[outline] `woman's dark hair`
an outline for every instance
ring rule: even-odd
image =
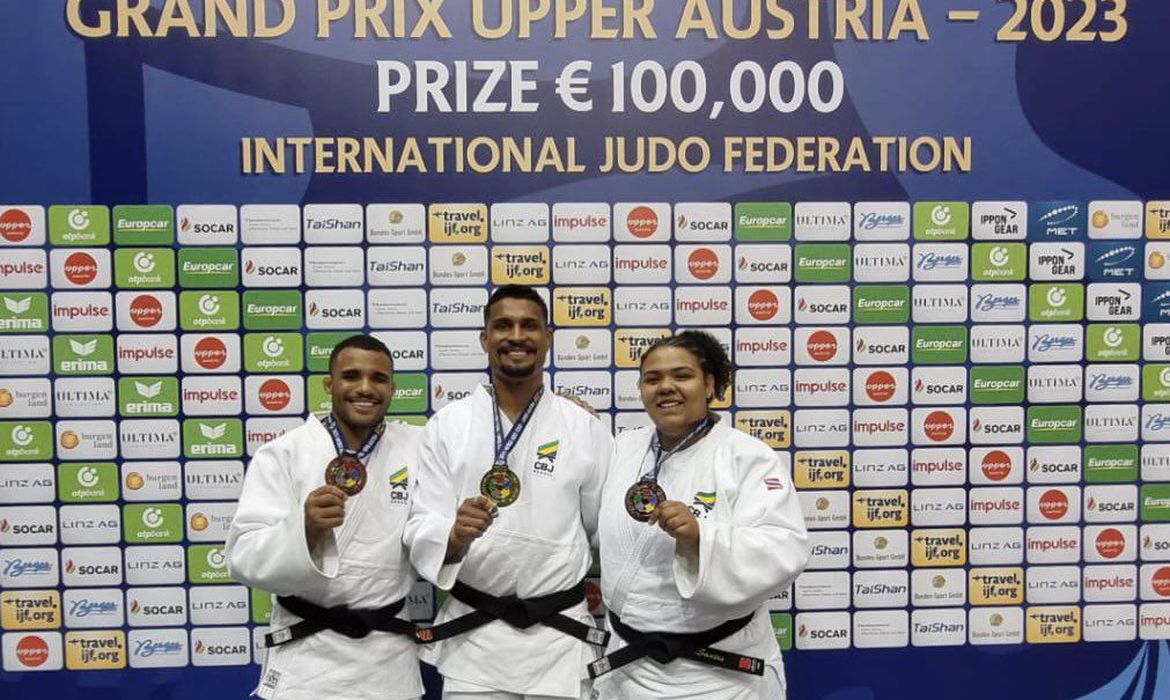
[[[722,399],[732,380],[734,371],[730,360],[722,344],[712,335],[706,331],[688,330],[673,336],[661,338],[649,346],[641,356],[641,365],[655,350],[665,347],[674,347],[686,350],[697,359],[700,367],[704,373],[713,377],[714,382],[714,398]]]

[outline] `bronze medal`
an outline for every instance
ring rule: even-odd
[[[325,470],[325,480],[328,485],[336,486],[348,495],[353,496],[362,491],[367,482],[367,473],[365,465],[354,454],[345,454],[332,459]]]
[[[505,464],[497,464],[485,473],[481,480],[480,487],[481,494],[490,498],[500,507],[506,507],[516,502],[520,495],[521,484],[518,475]]]
[[[641,479],[628,488],[625,498],[625,507],[628,514],[634,519],[641,522],[648,521],[651,513],[660,505],[667,500],[667,495],[660,485],[655,481],[647,479]]]

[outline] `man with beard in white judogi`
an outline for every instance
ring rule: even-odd
[[[490,365],[492,384],[438,411],[428,423],[420,456],[412,510],[405,536],[412,562],[423,577],[451,592],[432,629],[422,630],[423,659],[435,664],[444,678],[444,697],[456,700],[562,698],[588,697],[590,692],[585,667],[603,648],[608,635],[594,627],[585,602],[584,580],[591,563],[591,541],[596,533],[598,508],[612,450],[612,438],[603,423],[576,404],[545,389],[541,372],[551,341],[546,304],[534,289],[507,284],[493,294],[485,310],[485,326],[480,337]]]
[[[785,462],[762,441],[719,422],[708,406],[729,387],[733,369],[724,349],[709,333],[689,331],[656,342],[642,355],[639,384],[642,400],[654,426],[627,431],[619,437],[601,511],[602,592],[613,636],[606,656],[588,667],[601,700],[699,699],[706,700],[783,700],[786,690],[781,653],[772,629],[767,600],[787,587],[803,569],[809,556],[806,528]]]
[[[305,424],[264,445],[251,460],[226,545],[229,571],[237,581],[275,594],[270,633],[266,636],[267,656],[255,694],[263,698],[294,700],[328,697],[350,700],[402,700],[423,695],[413,625],[408,620],[404,600],[417,578],[400,539],[409,511],[410,489],[423,428],[385,422],[386,411],[394,390],[392,357],[385,345],[370,336],[356,335],[341,341],[332,352],[325,387],[332,396],[332,412],[322,418],[310,415]]]

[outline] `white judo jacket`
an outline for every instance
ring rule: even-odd
[[[322,607],[381,608],[407,596],[417,578],[400,538],[409,512],[410,491],[423,430],[419,427],[387,422],[385,433],[367,461],[367,484],[361,492],[347,499],[344,521],[316,552],[309,552],[304,527],[304,503],[310,492],[324,485],[325,466],[337,455],[331,436],[317,416],[310,416],[305,424],[264,445],[251,460],[226,545],[229,571],[237,581],[276,595],[297,596]],[[281,700],[305,700],[323,698],[396,700],[421,697],[423,691],[414,641],[398,634],[372,632],[363,639],[352,639],[327,629],[305,638],[269,649],[256,695]],[[301,621],[274,601],[270,629],[279,630]],[[408,618],[405,607],[398,617]]]
[[[765,660],[763,678],[679,658],[664,666],[646,657],[598,678],[593,685],[602,699],[699,698],[706,700],[775,700],[784,698],[784,673],[780,650],[772,629],[767,600],[787,587],[803,569],[809,557],[807,534],[788,466],[772,449],[754,437],[719,422],[698,442],[666,459],[657,478],[669,499],[689,505],[700,523],[698,561],[676,554],[675,541],[657,526],[633,520],[625,510],[625,490],[655,467],[650,445],[654,427],[645,427],[621,433],[616,442],[616,455],[602,503],[600,533],[603,601],[627,626],[642,632],[699,632],[755,612],[750,624],[712,647]],[[615,633],[607,654],[627,644]]]
[[[493,400],[488,390],[482,385],[470,395],[439,410],[426,426],[409,522],[404,535],[412,563],[422,576],[448,591],[457,580],[492,596],[538,597],[571,588],[586,576],[592,561],[591,542],[595,540],[600,499],[612,452],[613,438],[602,423],[579,406],[546,390],[507,462],[522,482],[518,501],[502,509],[484,536],[472,542],[463,561],[444,566],[448,537],[461,501],[480,494],[480,479],[494,462]],[[505,692],[578,698],[588,665],[598,654],[594,647],[542,624],[520,631],[498,620],[466,633],[422,648],[421,658],[436,665],[445,678]],[[472,611],[470,607],[449,596],[438,614],[436,625]],[[564,615],[592,625],[585,601],[563,611]],[[502,414],[505,435],[512,423]]]

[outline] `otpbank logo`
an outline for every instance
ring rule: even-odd
[[[923,201],[915,203],[913,211],[914,216],[913,227],[915,240],[934,241],[959,241],[968,239],[970,228],[970,208],[968,203],[955,201]]]

